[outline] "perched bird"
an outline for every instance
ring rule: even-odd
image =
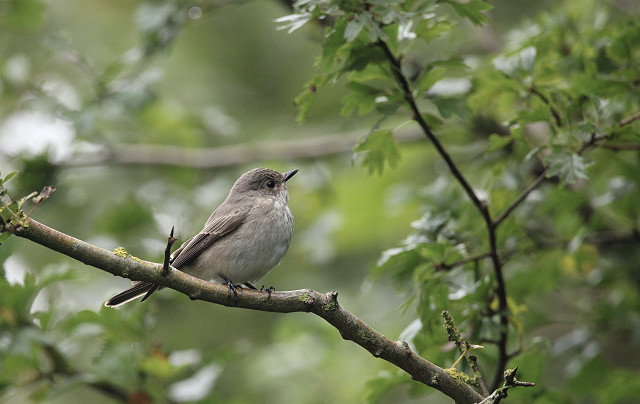
[[[251,284],[261,278],[282,261],[289,247],[294,226],[293,216],[288,205],[289,197],[286,184],[299,170],[294,170],[282,173],[266,168],[256,168],[245,173],[235,182],[226,199],[211,215],[200,232],[185,242],[171,255],[170,265],[191,275],[208,281],[225,283],[237,299],[236,285],[243,285],[255,289]],[[104,304],[108,307],[116,307],[144,295],[143,301],[158,289],[159,285],[147,282],[136,282],[133,287],[114,296]]]

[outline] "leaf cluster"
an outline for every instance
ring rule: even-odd
[[[433,346],[441,309],[450,310],[473,342],[493,344],[512,363],[521,355],[534,373],[544,370],[545,361],[533,363],[526,352],[541,349],[546,359],[554,356],[553,349],[545,351],[543,344],[552,344],[544,334],[536,338],[535,326],[557,322],[545,300],[557,296],[559,284],[565,293],[621,294],[620,306],[583,298],[565,301],[567,309],[581,314],[574,327],[591,329],[589,337],[569,339],[575,350],[606,344],[604,317],[592,313],[608,313],[609,318],[627,318],[637,305],[638,287],[632,292],[613,281],[611,257],[624,267],[633,262],[639,222],[630,199],[638,192],[638,133],[640,72],[634,62],[640,56],[638,20],[604,5],[585,1],[579,6],[560,5],[509,33],[506,48],[468,69],[460,56],[450,54],[438,60],[412,59],[410,49],[418,43],[428,44],[451,31],[463,18],[474,24],[486,23],[487,2],[348,2],[298,1],[295,30],[314,18],[327,22],[322,54],[317,63],[319,71],[297,99],[300,120],[308,118],[313,101],[324,86],[342,80],[349,91],[342,101],[342,114],[376,114],[378,121],[353,149],[369,172],[382,173],[385,166],[397,166],[401,153],[393,140],[393,121],[423,118],[425,131],[455,132],[456,126],[470,134],[456,139],[464,145],[483,138],[486,152],[472,165],[463,165],[461,176],[478,184],[474,191],[487,206],[487,213],[459,202],[465,196],[451,191],[460,185],[445,178],[439,193],[424,192],[425,215],[412,224],[413,232],[397,247],[383,252],[374,274],[391,276],[407,296],[407,307],[414,307],[418,315],[409,339],[419,351],[437,359]],[[439,89],[450,83],[452,73],[462,76],[468,86],[452,98]],[[384,378],[373,396],[380,397],[396,383],[403,383],[401,378]],[[585,373],[594,356],[580,360],[575,380]],[[600,384],[581,394],[606,394],[614,388]],[[489,350],[479,355],[489,367],[496,356]],[[617,276],[637,284],[633,271],[625,270]],[[629,326],[616,325],[632,333],[638,330],[636,322]],[[481,229],[489,216],[489,238]],[[506,288],[499,282],[503,270],[507,277]],[[506,308],[507,330],[500,314]],[[447,5],[457,17],[442,11]]]
[[[165,401],[180,400],[184,391],[177,387],[201,371],[212,366],[197,350],[186,352],[165,352],[162,347],[143,343],[153,328],[153,315],[140,310],[118,311],[104,308],[98,312],[90,310],[64,313],[56,298],[51,298],[45,308],[33,304],[38,296],[50,295],[51,290],[60,287],[62,283],[77,282],[79,277],[78,273],[61,267],[50,266],[48,270],[38,276],[27,273],[21,283],[10,283],[3,276],[0,280],[0,333],[3,343],[0,349],[2,364],[0,371],[0,388],[6,399],[11,397],[11,389],[22,389],[33,401],[45,401],[60,397],[79,386],[86,386],[93,390],[124,402],[135,396],[146,401]]]

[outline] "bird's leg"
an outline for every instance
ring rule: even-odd
[[[269,288],[265,289],[264,284],[259,291],[265,291],[267,292],[269,297],[271,297],[272,292],[274,292],[276,290],[274,286],[270,286]]]
[[[218,273],[218,277],[219,276],[225,281],[228,288],[228,296],[231,296],[231,292],[233,292],[234,296],[235,303],[237,304],[238,299],[238,295],[236,287],[230,279],[223,274],[222,273]]]
[[[245,282],[244,285],[248,287],[250,289],[257,290],[256,286],[255,288],[251,283],[248,282]]]

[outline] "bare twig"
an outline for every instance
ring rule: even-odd
[[[422,116],[407,80],[401,70],[400,60],[393,55],[393,53],[384,41],[378,41],[377,44],[383,51],[391,65],[392,73],[401,89],[403,95],[412,113],[412,117],[418,124],[421,128],[425,136],[429,139],[445,162],[456,179],[461,185],[468,196],[477,207],[488,215],[488,211],[486,205],[479,198],[437,137],[435,135]]]
[[[557,126],[559,127],[562,126],[562,121],[560,115],[557,111],[551,104],[548,98],[538,90],[535,86],[531,86],[529,89],[531,93],[537,96],[548,106],[551,113]]]
[[[167,242],[167,246],[166,246],[164,254],[163,267],[162,272],[163,276],[167,276],[169,274],[170,270],[170,262],[171,250],[173,245],[177,239],[173,236],[174,234],[174,226],[172,226]]]
[[[369,351],[373,356],[387,361],[406,371],[413,379],[438,390],[450,397],[458,403],[477,403],[483,398],[467,384],[461,384],[445,371],[412,351],[404,341],[391,341],[339,305],[337,299],[337,291],[324,294],[308,289],[290,291],[274,292],[268,297],[265,293],[248,289],[239,290],[237,303],[229,297],[225,285],[211,283],[191,276],[181,271],[172,271],[164,277],[162,265],[141,260],[120,256],[50,228],[28,217],[26,225],[15,230],[13,234],[27,239],[82,262],[118,276],[133,280],[155,283],[178,291],[187,295],[193,300],[201,300],[227,306],[264,311],[285,313],[296,312],[311,312],[322,318],[337,329],[343,338],[354,342]]]
[[[530,193],[534,191],[543,181],[546,177],[547,166],[545,167],[542,172],[519,196],[506,208],[504,212],[497,216],[494,220],[494,225],[497,227],[528,197]]]
[[[469,263],[478,261],[482,259],[487,258],[491,256],[491,252],[486,252],[484,253],[468,257],[452,263],[451,264],[443,263],[438,264],[436,268],[439,270],[449,270]]]
[[[509,369],[504,372],[504,382],[502,387],[498,388],[490,395],[478,404],[497,404],[504,398],[508,397],[508,391],[510,387],[531,387],[535,386],[535,383],[518,381],[516,378],[518,368],[517,366],[513,369]]]
[[[622,127],[627,125],[635,121],[636,120],[640,119],[640,110],[629,117],[621,120],[621,121],[618,122],[617,126]]]
[[[606,143],[602,145],[601,146],[601,147],[612,151],[634,151],[640,149],[640,144],[634,143],[622,143],[614,144],[610,143]]]

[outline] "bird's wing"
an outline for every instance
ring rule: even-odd
[[[237,229],[246,219],[251,207],[247,207],[244,209],[237,209],[227,214],[217,214],[215,212],[207,222],[204,229],[199,233],[190,239],[183,243],[181,247],[174,252],[173,257],[170,262],[173,267],[179,268],[192,260],[208,247],[226,235]]]

